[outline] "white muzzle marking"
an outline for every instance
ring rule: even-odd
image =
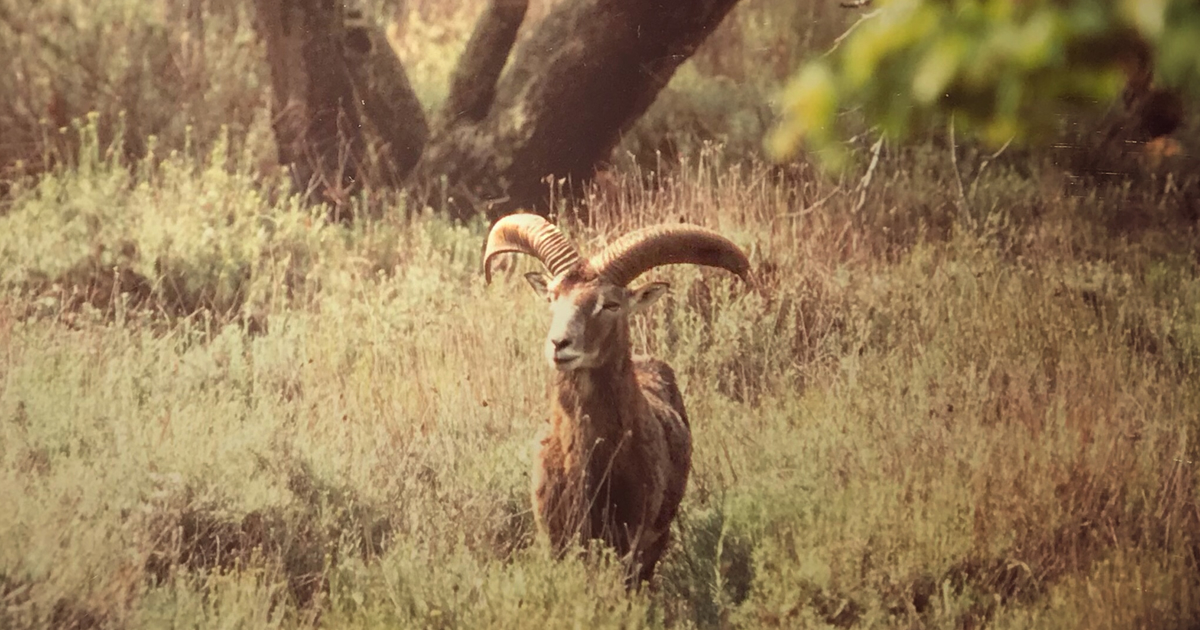
[[[575,304],[570,299],[560,299],[551,305],[552,319],[545,343],[545,354],[548,361],[558,371],[569,371],[583,367],[586,359],[583,349],[583,335],[585,323]]]

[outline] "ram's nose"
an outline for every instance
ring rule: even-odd
[[[581,354],[568,336],[565,338],[548,338],[546,346],[546,356],[552,366],[561,371],[567,371],[577,368],[581,357]]]

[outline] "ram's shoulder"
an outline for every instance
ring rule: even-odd
[[[666,362],[652,357],[634,357],[634,364],[639,386],[646,396],[656,417],[668,424],[673,420],[687,427],[688,421],[683,400],[674,371]]]

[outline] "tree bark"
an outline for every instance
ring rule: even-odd
[[[482,211],[492,220],[523,207],[545,211],[552,185],[561,180],[577,187],[591,179],[598,164],[607,159],[622,134],[642,115],[676,70],[717,26],[738,0],[577,0],[560,3],[517,50],[509,71],[501,78],[488,114],[476,122],[466,118],[436,131],[414,174],[417,182],[447,181],[443,202],[454,216],[463,218]]]
[[[458,123],[477,122],[485,117],[494,101],[496,84],[505,65],[528,7],[528,0],[493,0],[479,20],[473,33],[452,76],[448,98],[443,106],[440,125],[444,127]]]
[[[353,102],[359,106],[361,119],[368,123],[382,146],[372,174],[379,183],[391,187],[401,187],[419,159],[429,135],[429,129],[423,109],[399,60],[388,45],[386,36],[382,29],[361,19],[360,15],[352,11],[353,22],[347,26],[344,46],[355,94]]]
[[[347,203],[356,186],[363,145],[357,111],[348,105],[354,102],[353,86],[342,52],[342,3],[331,0],[256,0],[256,15],[259,32],[266,42],[273,90],[273,117],[280,161],[290,167],[295,184],[310,197],[332,203],[334,217],[343,218]]]
[[[548,211],[551,187],[565,182],[578,191],[610,153],[622,135],[642,115],[676,70],[717,26],[738,0],[563,0],[519,47],[503,73],[527,7],[527,0],[491,0],[452,76],[449,96],[431,131],[404,72],[379,29],[348,24],[333,0],[257,0],[260,29],[267,44],[276,104],[276,131],[282,161],[292,166],[298,184],[322,191],[320,196],[339,205],[359,185],[365,141],[361,129],[373,131],[385,148],[382,180],[392,186],[402,181],[422,201],[443,207],[460,220],[484,212],[492,220],[521,208]]]

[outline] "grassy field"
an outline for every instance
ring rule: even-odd
[[[261,97],[223,86],[243,127],[208,119],[131,152],[104,113],[59,135],[40,174],[10,175],[0,224],[0,628],[567,628],[1196,628],[1200,621],[1200,447],[1200,275],[1196,172],[1080,184],[1053,154],[1008,152],[981,169],[983,157],[961,147],[957,163],[938,141],[886,147],[870,182],[824,177],[805,163],[768,167],[746,153],[753,128],[670,133],[671,121],[702,120],[728,106],[756,121],[753,104],[704,100],[707,87],[744,79],[713,70],[719,55],[707,48],[683,73],[667,99],[713,105],[711,111],[661,103],[623,148],[629,156],[671,144],[682,162],[651,174],[631,158],[594,196],[590,223],[562,222],[589,252],[637,225],[682,219],[718,228],[747,249],[762,284],[752,291],[721,272],[683,267],[656,270],[674,289],[634,326],[635,346],[668,360],[678,372],[695,434],[694,470],[671,548],[653,587],[628,595],[619,568],[602,555],[555,561],[533,531],[528,492],[534,433],[545,418],[550,375],[540,351],[548,316],[519,275],[534,263],[519,259],[489,288],[479,268],[485,225],[456,225],[395,199],[373,198],[379,219],[330,226],[262,173],[265,134]],[[743,71],[771,46],[748,46],[782,15],[794,25],[807,17],[764,1],[747,3],[712,45],[745,49]],[[408,29],[429,34],[439,4],[417,2]],[[791,46],[828,41],[790,26]],[[208,26],[242,33],[237,12]]]

